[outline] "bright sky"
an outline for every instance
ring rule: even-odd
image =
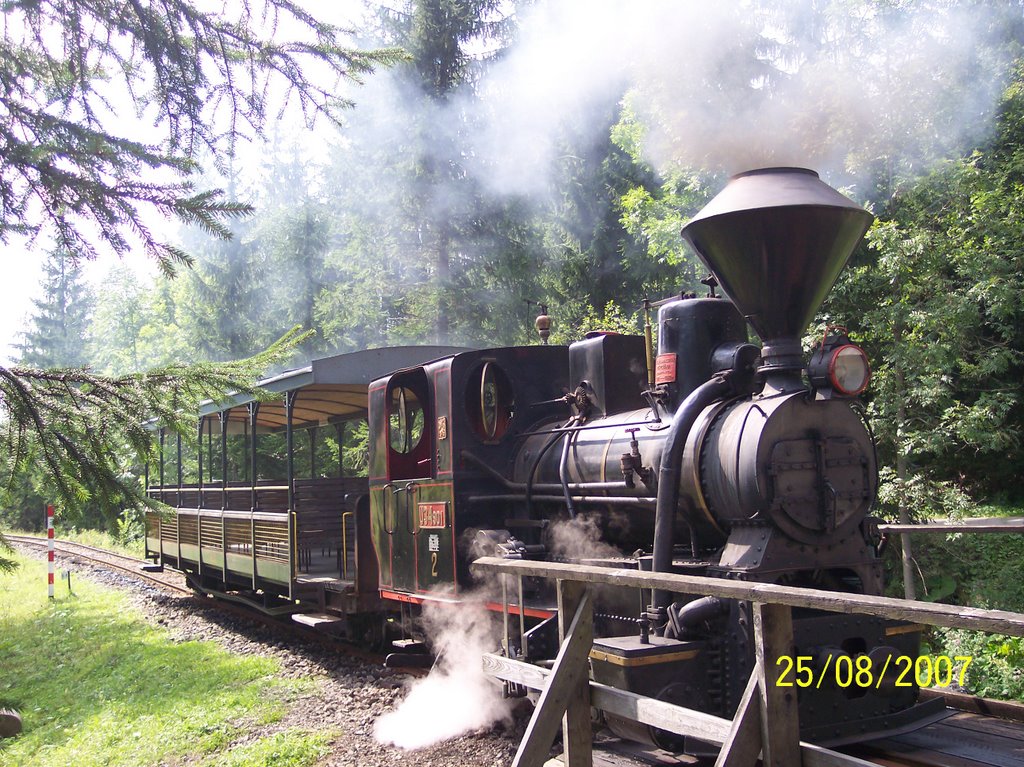
[[[15,351],[10,345],[18,340],[17,335],[31,309],[31,301],[41,277],[38,255],[32,251],[28,251],[22,246],[15,245],[5,247],[5,260],[4,279],[0,281],[0,339],[3,345],[0,349],[0,364],[10,364]]]
[[[13,345],[20,342],[22,333],[33,310],[33,300],[42,297],[42,267],[49,241],[42,237],[34,244],[13,242],[4,248],[6,264],[0,284],[0,365],[11,365],[17,356],[17,351]],[[121,259],[112,255],[101,256],[98,260],[84,263],[84,272],[87,280],[95,289],[99,289],[107,273],[113,268],[122,264],[132,266],[141,275],[155,274],[155,266],[143,253]]]

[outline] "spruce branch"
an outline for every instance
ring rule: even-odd
[[[96,228],[101,241],[120,255],[128,253],[136,239],[165,271],[182,262],[178,253],[155,238],[142,221],[144,210],[197,225],[219,237],[228,234],[225,222],[249,210],[195,192],[188,180],[199,172],[197,158],[203,153],[216,159],[233,152],[236,142],[262,136],[277,92],[283,105],[296,100],[309,123],[320,117],[339,123],[339,109],[352,103],[338,94],[340,81],[356,83],[377,67],[390,65],[404,57],[396,48],[361,52],[345,45],[350,32],[321,22],[297,4],[283,0],[242,0],[240,14],[199,10],[191,1],[42,0],[4,4],[5,24],[0,49],[0,243],[14,234],[54,233],[60,245],[79,256],[95,257],[97,246],[81,233]],[[149,117],[157,130],[149,143],[132,140],[117,112],[118,90],[134,101],[138,117]],[[277,39],[276,32],[289,29],[290,39]]]
[[[33,462],[41,466],[58,505],[70,509],[88,499],[113,507],[140,504],[153,505],[136,483],[124,476],[118,458],[126,451],[144,462],[154,457],[154,432],[146,425],[153,420],[184,435],[192,434],[199,404],[205,400],[223,401],[228,394],[243,393],[263,400],[269,396],[255,385],[258,379],[269,367],[283,361],[310,335],[295,328],[263,352],[244,360],[222,363],[176,364],[144,373],[113,377],[97,375],[84,368],[40,369],[29,367],[0,367],[0,419],[4,426],[0,438],[10,477]]]

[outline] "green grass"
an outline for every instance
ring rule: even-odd
[[[265,765],[274,765],[274,767],[304,767],[329,753],[330,738],[325,734],[317,734],[311,735],[302,731],[286,730],[260,739],[235,749],[228,754],[205,763],[211,767],[259,767]]]
[[[287,712],[287,700],[313,688],[312,680],[284,680],[275,676],[279,664],[273,659],[255,656],[236,657],[211,642],[171,642],[165,631],[148,626],[129,606],[123,594],[77,579],[72,596],[59,584],[56,601],[48,602],[44,565],[23,559],[15,573],[0,576],[0,707],[16,707],[24,718],[24,732],[15,739],[0,740],[0,765],[143,767],[147,765],[191,763],[240,767],[306,767],[323,757],[334,734],[288,730],[256,738],[265,724],[280,721]]]
[[[977,504],[968,508],[964,513],[964,518],[981,518],[1004,517],[1013,517],[1024,516],[1024,507],[1015,505],[999,504]]]

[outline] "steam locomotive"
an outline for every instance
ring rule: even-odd
[[[175,507],[174,517],[147,515],[147,554],[185,572],[197,590],[248,600],[317,624],[339,620],[351,636],[383,635],[383,615],[409,616],[425,602],[456,602],[478,587],[469,566],[478,555],[543,559],[822,588],[875,596],[884,589],[878,526],[871,514],[877,491],[877,463],[872,436],[857,400],[871,377],[866,356],[839,328],[827,331],[806,360],[800,338],[870,224],[871,216],[806,169],[760,169],[737,175],[682,231],[711,273],[707,297],[684,296],[658,306],[656,352],[649,323],[645,335],[596,334],[568,347],[542,345],[476,350],[444,348],[380,349],[324,360],[265,382],[282,400],[257,402],[247,395],[209,405],[199,417],[199,456],[185,456],[181,440],[161,448],[159,471],[149,470],[150,494]],[[748,604],[698,595],[610,590],[599,593],[591,666],[594,680],[725,717],[733,716],[753,665],[752,621]],[[908,726],[920,717],[916,688],[883,684],[867,689],[825,684],[800,692],[801,737],[833,745]],[[866,654],[881,668],[886,657],[918,655],[920,627],[870,617],[798,611],[793,612],[796,652],[817,666]],[[549,661],[558,650],[555,600],[548,585],[528,581],[512,607],[521,619],[502,644],[509,654],[530,661]],[[700,744],[610,716],[608,723],[618,734],[673,750],[700,751]],[[350,424],[366,416],[368,477],[352,477],[345,454]],[[760,338],[760,346],[748,342],[748,327]]]
[[[870,381],[866,356],[841,330],[826,334],[805,364],[800,338],[871,222],[871,216],[806,169],[768,169],[739,174],[682,231],[712,274],[708,297],[684,297],[659,306],[656,356],[648,337],[596,334],[565,349],[542,346],[472,351],[396,372],[370,385],[370,490],[372,530],[383,597],[406,601],[429,601],[440,585],[463,589],[473,584],[467,566],[477,553],[514,558],[547,558],[874,594],[884,589],[877,522],[870,514],[877,492],[877,466],[873,441],[856,399]],[[591,662],[594,680],[727,717],[734,713],[753,663],[751,618],[745,603],[655,590],[649,604],[638,606],[639,594],[603,593]],[[799,715],[805,739],[835,743],[894,727],[915,718],[916,688],[842,689],[802,690]],[[918,654],[919,627],[855,615],[824,615],[807,611],[794,616],[795,643],[818,666],[845,656],[869,655],[881,669],[885,657]],[[522,596],[521,610],[541,621],[505,644],[527,660],[553,659],[551,594],[537,585]],[[609,724],[620,734],[671,749],[690,746],[665,733],[614,719]],[[595,546],[563,545],[567,532],[574,529]],[[748,342],[748,324],[762,341],[760,347]]]

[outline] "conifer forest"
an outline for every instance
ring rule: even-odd
[[[40,528],[43,505],[55,501],[67,525],[101,528],[126,537],[139,534],[140,467],[155,448],[143,422],[155,416],[190,431],[196,402],[316,357],[387,345],[431,343],[479,347],[539,343],[533,321],[543,303],[553,318],[552,343],[568,343],[595,329],[641,333],[643,301],[706,289],[703,267],[679,236],[680,228],[737,172],[766,165],[808,167],[874,213],[876,221],[811,328],[806,347],[829,325],[842,325],[869,354],[873,373],[866,399],[882,468],[881,516],[891,520],[958,517],[981,505],[1013,511],[1024,503],[1024,219],[1024,4],[1018,0],[868,0],[606,3],[577,0],[402,0],[336,4],[279,0],[131,2],[38,1],[5,3],[0,103],[0,242],[40,265],[38,292],[0,372],[0,530]],[[101,281],[87,276],[95,263],[114,264]]]

